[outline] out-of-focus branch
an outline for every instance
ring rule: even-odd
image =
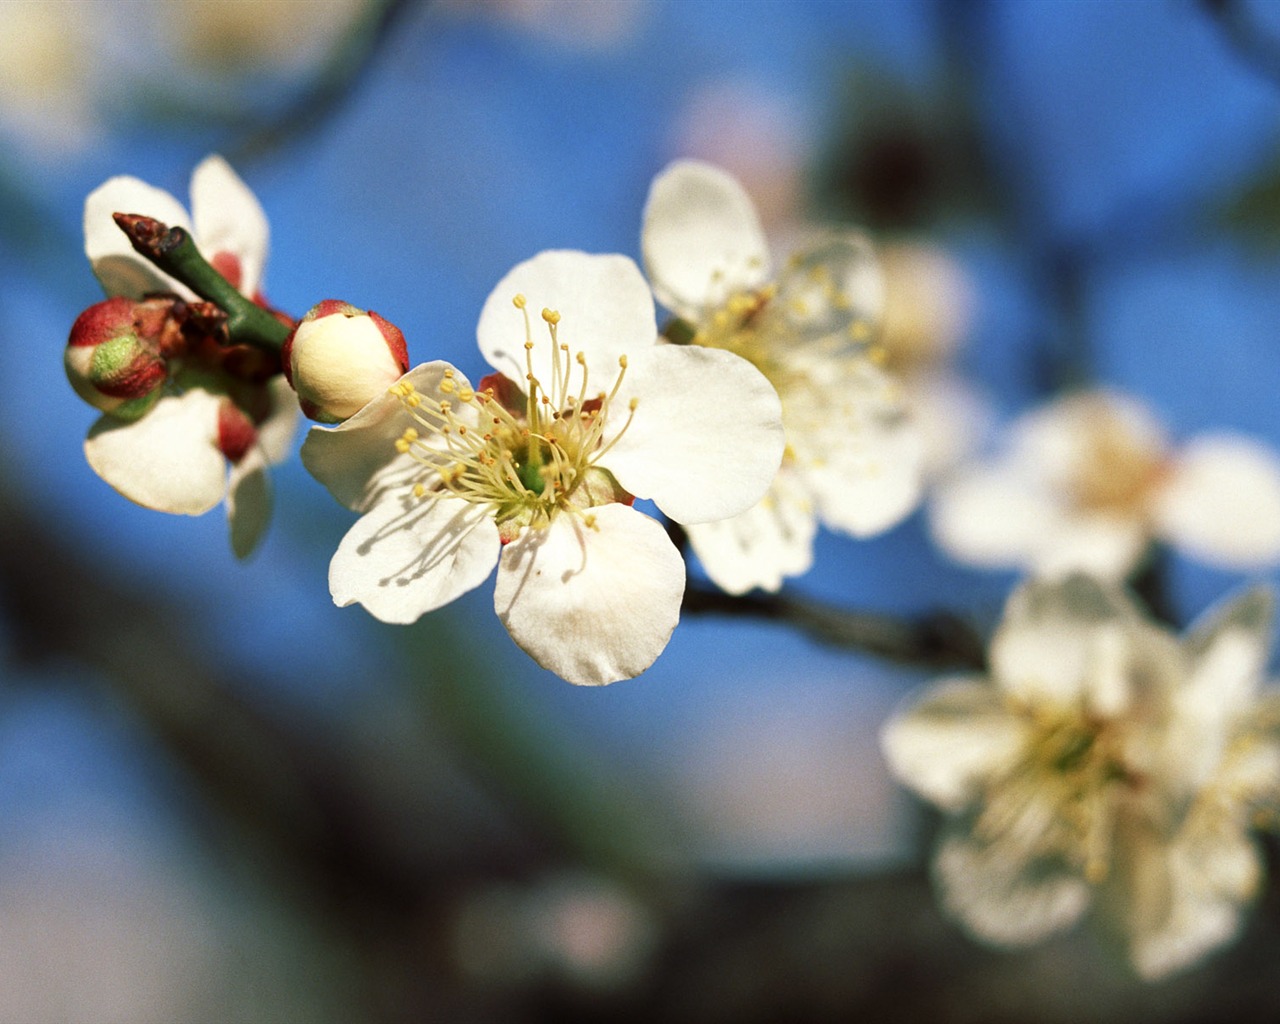
[[[1276,85],[1280,85],[1280,37],[1267,29],[1248,11],[1248,5],[1237,0],[1199,0],[1199,5],[1219,31],[1231,50],[1256,73],[1266,78]]]
[[[681,611],[691,615],[715,615],[776,622],[797,630],[818,642],[845,649],[859,651],[903,665],[931,668],[971,668],[979,671],[986,666],[985,643],[975,630],[955,614],[938,611],[913,618],[841,608],[789,593],[732,595],[690,582],[686,586]],[[667,532],[680,553],[687,556],[688,536],[678,523],[667,521]]]
[[[234,676],[199,654],[184,609],[154,598],[138,588],[107,579],[23,505],[12,480],[3,479],[0,490],[0,609],[12,627],[12,658],[34,666],[75,660],[98,672],[193,777],[225,819],[259,847],[312,902],[325,907],[348,925],[384,916],[393,918],[451,868],[446,862],[413,863],[400,847],[398,822],[425,811],[416,799],[401,807],[356,760],[313,725],[271,716],[242,697],[243,692],[270,692],[269,682],[246,679],[240,669]],[[441,818],[441,835],[461,826],[456,809],[431,807]],[[467,855],[479,860],[479,848]]]
[[[956,616],[942,611],[911,618],[839,608],[786,593],[734,595],[690,584],[684,593],[683,611],[690,614],[715,615],[771,621],[787,625],[824,644],[859,651],[901,664],[929,668],[966,668],[981,670],[985,665],[984,645],[973,629]]]

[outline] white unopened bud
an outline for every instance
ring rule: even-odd
[[[285,375],[297,394],[304,414],[321,422],[336,423],[351,417],[372,400],[385,392],[408,368],[407,346],[400,330],[374,312],[367,312],[337,300],[325,300],[310,310],[286,341],[282,354]]]

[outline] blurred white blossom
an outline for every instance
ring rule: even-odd
[[[1109,390],[1071,393],[1023,416],[1010,426],[1003,451],[992,460],[962,467],[935,491],[930,509],[931,528],[938,544],[957,561],[980,567],[1028,568],[1044,576],[1079,570],[1119,580],[1135,567],[1151,539],[1163,540],[1194,559],[1225,569],[1257,569],[1280,563],[1280,457],[1257,441],[1229,432],[1203,433],[1176,447],[1152,413],[1132,397]]]
[[[642,242],[646,267],[657,299],[694,329],[691,345],[734,352],[755,364],[775,386],[782,401],[788,449],[782,465],[765,499],[739,516],[688,530],[693,548],[713,582],[732,594],[758,587],[777,591],[783,579],[808,570],[818,521],[852,536],[869,536],[889,528],[911,511],[919,498],[921,445],[908,420],[899,385],[880,370],[871,355],[872,321],[880,315],[884,285],[868,240],[853,232],[833,234],[797,255],[774,281],[768,247],[751,200],[736,180],[716,167],[696,161],[676,161],[654,180],[645,209]]]
[[[1154,979],[1186,967],[1236,934],[1243,906],[1258,894],[1263,862],[1248,830],[1280,800],[1280,696],[1259,694],[1270,646],[1274,599],[1265,588],[1248,591],[1202,621],[1182,640],[1145,617],[1123,592],[1077,574],[1056,582],[1028,582],[1012,594],[990,648],[990,675],[944,678],[886,725],[881,741],[892,769],[908,786],[948,815],[934,862],[935,879],[944,908],[978,938],[1000,946],[1030,945],[1077,921],[1091,905],[1140,976]]]

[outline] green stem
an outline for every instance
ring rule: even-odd
[[[226,327],[232,343],[246,344],[272,352],[279,352],[290,330],[269,312],[246,298],[201,255],[187,231],[180,227],[170,227],[154,219],[138,215],[115,213],[113,218],[129,238],[135,250],[162,271],[186,285],[202,298],[215,304],[227,314]]]

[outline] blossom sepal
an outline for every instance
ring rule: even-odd
[[[333,424],[344,422],[382,394],[409,369],[407,347],[402,332],[382,316],[330,298],[314,306],[287,336],[281,353],[285,376],[294,388],[305,416],[319,422]]]

